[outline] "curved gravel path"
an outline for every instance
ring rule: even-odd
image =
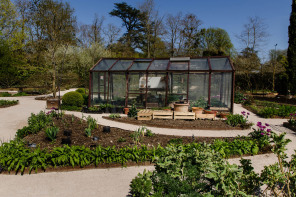
[[[128,195],[130,181],[139,173],[143,172],[144,169],[153,170],[153,166],[141,166],[139,167],[116,168],[104,169],[90,169],[78,171],[60,172],[51,172],[20,176],[21,175],[0,175],[0,196],[22,197],[24,196],[41,197],[54,196],[73,197],[90,196],[119,197]],[[6,97],[2,99],[11,100],[19,100],[19,104],[15,106],[0,109],[0,137],[1,141],[8,141],[13,138],[17,130],[21,128],[27,124],[27,119],[31,113],[37,113],[41,110],[45,110],[46,105],[45,101],[34,100],[35,97],[30,96],[28,97]],[[233,137],[239,135],[246,135],[252,130],[234,130],[230,131],[224,130],[215,131],[207,130],[191,130],[165,129],[152,127],[148,127],[155,133],[162,134],[180,135],[187,136],[202,136],[213,137],[217,136],[226,137]],[[263,119],[250,112],[249,120],[256,124],[259,121],[270,124],[273,130],[278,133],[287,132],[287,138],[293,140],[288,146],[287,154],[290,156],[296,148],[296,134],[290,130],[283,127],[282,124],[287,119]],[[275,163],[277,161],[275,155],[271,154],[260,155],[247,157],[252,160],[255,171],[260,172],[263,168],[263,166]],[[97,119],[99,124],[131,130],[136,130],[139,126],[126,124],[103,119],[101,114],[91,114],[91,116]],[[235,104],[234,111],[236,114],[247,110]],[[81,112],[65,112],[68,114],[73,114],[78,117],[83,117]],[[235,159],[229,159],[230,163],[239,163],[239,158]],[[74,90],[72,89],[61,93],[63,93]],[[89,114],[82,114],[88,116]]]

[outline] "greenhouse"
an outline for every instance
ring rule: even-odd
[[[177,57],[179,58],[155,59],[122,59],[102,58],[90,69],[89,96],[89,106],[93,106],[108,103],[117,106],[121,106],[128,107],[134,104],[139,108],[156,108],[168,106],[175,102],[179,102],[194,103],[208,109],[226,110],[233,111],[234,81],[234,68],[229,57],[213,57],[201,58]]]

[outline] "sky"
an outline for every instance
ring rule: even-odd
[[[243,47],[235,36],[239,34],[243,29],[244,24],[248,23],[248,18],[257,16],[263,19],[264,22],[267,26],[267,31],[269,35],[267,42],[263,45],[260,57],[267,60],[268,56],[268,51],[271,49],[275,49],[275,45],[277,44],[277,49],[287,49],[288,45],[288,33],[289,19],[291,11],[292,0],[155,0],[155,7],[161,15],[174,14],[181,12],[184,14],[191,13],[195,14],[202,22],[202,28],[217,27],[224,29],[227,31],[235,48],[239,51]],[[121,28],[121,20],[116,17],[112,17],[108,14],[114,7],[114,3],[119,3],[124,1],[112,0],[71,0],[70,3],[71,7],[75,9],[75,14],[79,23],[91,24],[95,14],[105,17],[104,25],[111,23]],[[124,0],[127,4],[137,8],[144,1],[140,0]],[[122,33],[126,30],[122,27]]]

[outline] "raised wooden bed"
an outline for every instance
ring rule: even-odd
[[[147,109],[143,110],[140,110],[137,114],[137,119],[140,120],[151,120],[152,118],[152,112],[154,111]]]
[[[153,119],[173,119],[173,113],[172,111],[160,110],[155,110],[157,111],[153,111]]]
[[[175,121],[177,119],[188,119],[195,120],[195,113],[193,112],[174,112],[174,117]]]

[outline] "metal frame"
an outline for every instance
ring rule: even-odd
[[[89,86],[89,95],[88,106],[91,106],[91,100],[93,99],[93,95],[94,91],[92,91],[93,79],[92,73],[97,72],[104,72],[104,81],[108,75],[108,82],[104,82],[104,98],[107,98],[106,102],[109,103],[110,101],[110,78],[112,73],[117,73],[124,74],[126,83],[125,94],[125,107],[127,107],[129,94],[145,95],[145,103],[144,107],[147,108],[148,86],[148,77],[150,73],[161,73],[165,74],[165,80],[166,84],[165,91],[165,103],[167,106],[169,92],[168,88],[169,76],[167,76],[171,73],[182,73],[187,74],[187,87],[186,94],[173,94],[176,95],[186,95],[187,102],[189,98],[189,87],[190,73],[208,73],[209,77],[208,92],[208,106],[211,106],[211,93],[212,73],[232,73],[231,98],[231,104],[230,111],[233,112],[234,102],[235,69],[231,60],[229,56],[213,56],[209,57],[194,57],[190,59],[206,59],[209,67],[209,69],[203,70],[190,70],[190,61],[182,61],[188,63],[188,68],[183,70],[170,70],[171,63],[176,61],[172,61],[168,58],[102,58],[90,69]],[[144,93],[135,93],[129,92],[129,75],[133,73],[139,73],[139,72],[143,73],[146,77],[146,84],[145,88]],[[231,70],[212,70],[211,58],[227,58],[231,66]],[[151,64],[156,60],[168,60],[168,64],[165,70],[150,70]],[[117,60],[110,67],[108,70],[94,70],[95,67],[99,65],[102,60],[107,59],[112,60],[112,59]],[[123,70],[111,70],[120,60],[131,60],[132,62],[127,69]],[[141,59],[143,59],[143,62],[149,62],[147,69],[139,70],[130,70],[132,66],[133,66],[135,62],[141,62]],[[177,62],[182,62],[181,60]]]

